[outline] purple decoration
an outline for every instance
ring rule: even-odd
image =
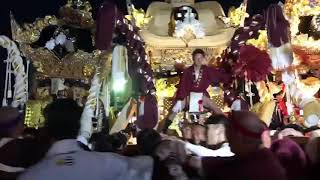
[[[284,44],[289,42],[289,30],[288,32],[289,27],[289,23],[285,18],[283,14],[282,9],[279,5],[275,4],[273,4],[268,7],[266,15],[266,23],[269,43],[271,43],[273,47],[279,47]]]
[[[126,36],[126,43],[128,56],[129,60],[128,64],[129,72],[130,76],[134,76],[137,77],[139,86],[139,93],[145,97],[145,109],[143,117],[139,117],[137,123],[139,128],[153,128],[157,124],[158,118],[158,114],[157,101],[155,95],[150,93],[155,92],[155,87],[153,83],[153,75],[151,67],[145,59],[146,54],[144,46],[145,44],[142,39],[138,34],[139,28],[134,25],[120,14],[119,17],[114,15],[115,5],[111,3],[108,7],[108,9],[102,7],[100,10],[100,21],[97,21],[97,37],[96,42],[102,44],[103,49],[109,48],[107,45],[111,42],[112,38],[112,34],[115,32]],[[139,74],[137,69],[141,69],[145,73]],[[117,28],[113,29],[113,28],[115,23]],[[109,42],[104,40],[109,38]],[[138,57],[140,57],[140,61],[138,63]],[[109,21],[105,20],[109,18]],[[142,76],[146,74],[146,77]]]

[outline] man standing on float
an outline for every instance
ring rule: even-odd
[[[177,114],[182,111],[187,107],[190,100],[190,93],[194,92],[195,93],[203,93],[201,105],[199,101],[199,106],[202,106],[216,114],[223,114],[220,108],[210,99],[207,89],[211,84],[215,84],[219,83],[218,78],[219,80],[217,71],[213,68],[208,67],[207,65],[203,65],[205,60],[205,52],[201,49],[197,49],[192,52],[193,65],[188,68],[184,70],[182,77],[180,78],[180,82],[175,97],[174,105],[171,111],[166,120],[164,127],[162,131],[166,132],[168,128]]]

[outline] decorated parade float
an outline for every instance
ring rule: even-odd
[[[14,13],[11,17],[12,40],[1,35],[0,44],[8,50],[5,97],[2,104],[26,108],[26,126],[39,128],[43,125],[42,109],[55,98],[71,97],[84,107],[81,132],[84,137],[89,138],[93,132],[105,130],[111,133],[124,129],[131,121],[140,128],[156,128],[161,120],[165,119],[171,108],[181,73],[193,63],[191,54],[194,49],[203,49],[206,54],[206,65],[217,67],[220,76],[226,77],[219,84],[208,88],[212,100],[226,113],[235,110],[247,109],[256,112],[262,120],[275,129],[281,125],[294,124],[307,128],[318,125],[320,118],[320,105],[317,95],[320,85],[319,77],[320,41],[320,0],[288,0],[283,4],[273,4],[261,15],[249,16],[246,12],[247,1],[237,8],[231,8],[226,16],[220,4],[214,1],[198,2],[191,0],[175,0],[151,3],[146,11],[136,8],[127,0],[128,15],[122,15],[114,4],[107,1],[103,3],[95,20],[92,17],[90,4],[84,0],[70,1],[59,10],[59,17],[47,16],[30,24],[18,24],[14,18]],[[177,129],[181,121],[198,121],[204,116],[209,116],[210,112],[200,110],[196,112],[179,113],[176,123],[172,124],[171,129]]]

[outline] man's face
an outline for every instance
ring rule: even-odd
[[[225,126],[222,124],[211,124],[207,125],[207,144],[210,145],[216,145],[225,141],[226,141],[225,132]]]
[[[162,142],[162,144],[161,142],[155,150],[155,155],[157,155],[161,161],[165,160],[166,158],[170,156],[170,155],[173,151],[173,147],[171,143],[172,142]]]
[[[202,66],[204,62],[204,58],[205,59],[203,55],[199,53],[195,54],[193,57],[194,65],[198,66]]]
[[[205,142],[206,140],[206,136],[205,127],[203,127],[199,125],[195,125],[192,129],[193,138],[195,143],[198,144],[201,142]]]
[[[192,139],[192,131],[190,126],[186,126],[182,128],[182,132],[184,140],[185,139]]]

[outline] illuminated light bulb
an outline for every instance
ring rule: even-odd
[[[125,88],[127,81],[127,79],[126,81],[123,77],[122,79],[119,79],[115,82],[113,82],[113,90],[116,92],[122,92]]]

